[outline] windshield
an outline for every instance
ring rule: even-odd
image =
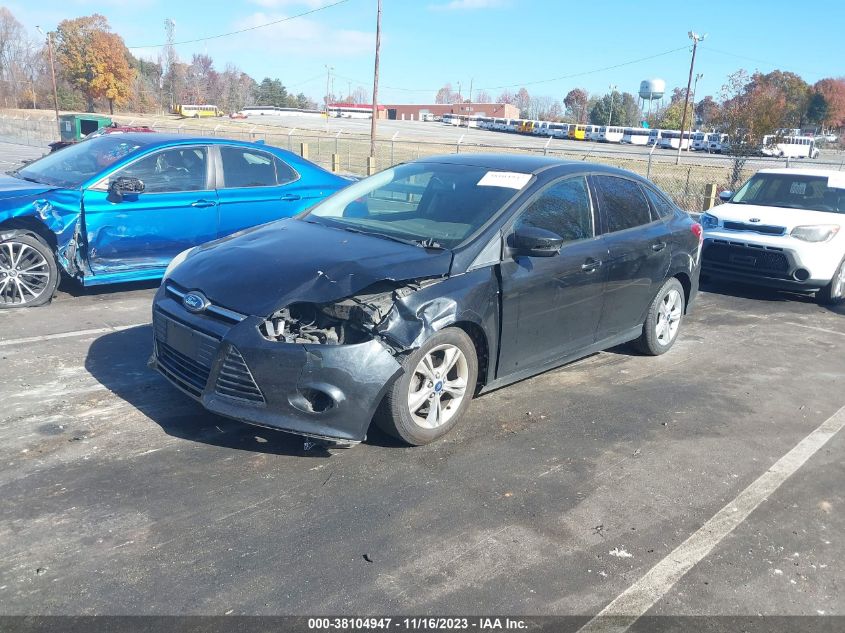
[[[96,175],[115,162],[137,151],[142,145],[121,135],[104,135],[71,145],[31,163],[13,173],[17,177],[36,182],[66,188],[76,188]]]
[[[305,221],[320,223],[338,228],[417,243],[429,247],[453,248],[462,242],[488,221],[521,189],[532,179],[530,174],[489,170],[475,166],[429,163],[412,163],[392,168],[347,187],[315,207],[301,218]]]
[[[730,200],[735,204],[750,204],[807,210],[845,213],[845,178],[839,179],[830,184],[828,176],[814,176],[797,174],[767,173],[759,173],[750,179]]]

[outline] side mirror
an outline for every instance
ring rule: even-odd
[[[734,193],[733,191],[723,191],[719,193],[719,199],[723,201],[728,201],[730,200]]]
[[[141,193],[145,190],[145,186],[142,180],[132,177],[127,177],[123,176],[117,178],[109,184],[109,200],[113,202],[118,202],[122,201],[125,194],[137,194]]]
[[[527,225],[518,227],[509,237],[508,243],[512,256],[550,257],[557,255],[559,252],[564,240],[557,234],[542,228]]]

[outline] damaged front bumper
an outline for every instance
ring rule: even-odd
[[[209,411],[255,425],[274,428],[306,436],[346,442],[362,442],[378,405],[386,391],[403,370],[391,350],[376,339],[353,344],[329,345],[276,342],[267,340],[259,331],[262,319],[229,312],[192,314],[163,286],[157,294],[153,309],[155,341],[150,365],[186,394],[198,401]]]

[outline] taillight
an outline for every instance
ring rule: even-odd
[[[691,229],[692,233],[696,235],[700,243],[703,241],[703,230],[701,224],[696,222],[691,225]]]

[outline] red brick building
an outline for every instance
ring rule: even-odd
[[[388,119],[405,120],[420,120],[426,114],[431,114],[439,118],[444,114],[472,115],[514,119],[519,117],[519,111],[517,107],[511,104],[493,103],[460,103],[452,104],[384,104]]]
[[[491,103],[460,103],[456,104],[378,104],[378,119],[409,120],[422,120],[427,113],[439,119],[445,114],[453,114],[472,115],[514,119],[519,118],[519,111],[517,107],[511,104]],[[373,106],[365,104],[333,103],[328,108],[330,115],[351,118],[370,117]]]

